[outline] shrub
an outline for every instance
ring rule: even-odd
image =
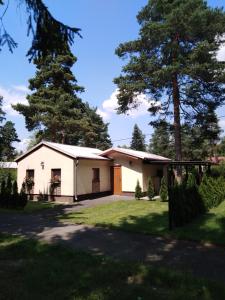
[[[12,193],[11,202],[11,206],[16,208],[17,207],[18,207],[19,196],[18,191],[17,181],[14,181],[12,187]]]
[[[137,182],[135,189],[135,199],[141,200],[140,199],[142,196],[142,190],[138,179]]]
[[[161,182],[160,192],[159,192],[161,200],[162,201],[164,202],[167,201],[168,197],[168,190],[166,181],[165,177],[162,177]]]
[[[206,175],[205,174],[199,187],[197,184],[195,175],[190,173],[186,181],[185,181],[180,184],[176,184],[171,188],[170,195],[170,205],[172,212],[172,218],[174,226],[181,226],[191,221],[199,215],[207,211],[211,208],[218,206],[221,202],[225,200],[225,181],[223,177],[214,178]]]
[[[18,189],[17,182],[16,180],[12,182],[12,178],[10,174],[7,179],[7,182],[3,179],[1,183],[0,196],[0,207],[13,209],[20,208],[24,208],[27,203],[27,198],[25,184],[23,184],[20,194],[18,194]]]
[[[207,211],[212,208],[218,206],[221,202],[225,200],[225,181],[223,177],[213,178],[209,176],[205,175],[204,176],[199,188],[199,192],[201,196],[202,200]]]
[[[191,221],[200,214],[204,212],[204,206],[201,199],[196,181],[196,177],[194,174],[190,173],[185,181],[179,184],[177,184],[172,188],[170,201],[172,202],[172,208],[173,222],[175,226],[183,226]]]
[[[149,199],[149,200],[153,200],[154,194],[154,188],[153,183],[151,177],[149,177],[148,180],[148,184],[147,195]]]
[[[26,192],[26,186],[24,182],[22,185],[22,186],[18,199],[18,207],[20,208],[24,208],[26,205],[28,201],[28,198]]]

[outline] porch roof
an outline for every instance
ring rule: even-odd
[[[109,156],[113,153],[119,153],[123,155],[132,157],[140,159],[151,162],[156,162],[167,163],[171,161],[170,159],[165,157],[154,154],[148,153],[149,152],[138,151],[130,149],[116,147],[103,151],[100,155],[100,156],[104,156],[111,157]]]

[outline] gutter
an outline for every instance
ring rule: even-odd
[[[77,201],[78,200],[77,193],[77,189],[78,191],[77,186],[77,180],[78,170],[79,160],[77,157],[76,162],[74,159],[74,176],[75,180],[74,187],[74,201]]]

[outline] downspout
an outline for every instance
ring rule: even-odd
[[[79,160],[77,157],[76,162],[74,159],[74,176],[75,180],[74,187],[74,200],[76,201],[78,200],[77,193],[78,189],[77,188],[77,180],[78,170]]]

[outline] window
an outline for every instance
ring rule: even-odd
[[[51,172],[51,194],[56,195],[61,195],[61,169],[52,169]]]
[[[29,169],[27,170],[26,171],[26,177],[30,179],[34,179],[34,170],[32,169],[33,170]]]
[[[92,169],[93,171],[93,177],[92,181],[95,182],[99,182],[100,180],[100,172],[99,168],[94,168]]]

